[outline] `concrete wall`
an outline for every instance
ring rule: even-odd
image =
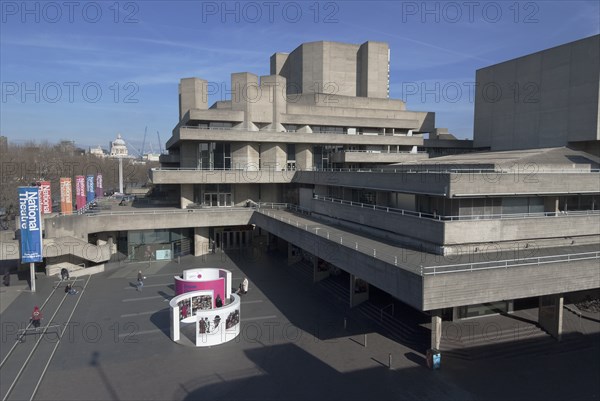
[[[565,146],[570,141],[581,141],[600,140],[599,120],[600,44],[600,34],[478,70],[476,74],[477,85],[475,102],[474,147],[489,147],[493,150],[539,148]]]
[[[340,186],[354,188],[380,189],[392,192],[422,193],[426,194],[445,195],[450,187],[450,178],[449,174],[441,174],[378,172],[315,172],[296,171],[294,182],[309,184],[314,184]]]
[[[449,196],[458,196],[501,195],[522,195],[529,194],[538,195],[559,194],[600,193],[600,180],[598,174],[582,173],[538,173],[536,167],[532,167],[521,172],[509,174],[492,173],[486,174],[450,174]]]
[[[548,238],[595,236],[600,235],[600,215],[564,216],[538,218],[491,220],[451,221],[444,222],[444,244],[462,244],[512,241],[531,241],[531,243]]]
[[[424,275],[423,288],[423,309],[427,310],[523,298],[552,294],[564,293],[596,288],[600,287],[600,275],[598,271],[598,259],[566,263],[557,263],[541,265],[494,269],[479,271],[432,275]]]
[[[324,41],[304,43],[289,54],[276,53],[271,58],[271,74],[279,74],[287,78],[288,84],[288,93],[331,93],[349,96],[387,97],[388,83],[387,67],[388,63],[388,44],[383,42],[366,42],[361,45]]]
[[[161,210],[155,212],[151,210],[134,214],[121,213],[113,214],[108,213],[89,215],[59,216],[46,219],[46,238],[53,238],[69,236],[87,239],[87,235],[92,233],[112,231],[141,230],[199,227],[242,225],[247,225],[254,210],[251,209],[214,208],[208,209],[173,210],[169,211]]]
[[[179,120],[181,120],[186,113],[191,109],[208,109],[207,81],[199,78],[185,78],[180,80],[179,87]]]
[[[280,164],[277,170],[274,166],[264,166],[262,170],[258,171],[253,170],[249,171],[243,170],[151,170],[150,175],[151,179],[154,184],[192,184],[215,183],[228,183],[232,184],[243,183],[288,183],[292,181],[295,172],[287,171],[281,171],[280,168],[285,168],[285,164]]]
[[[428,219],[423,219],[391,213],[386,213],[379,210],[374,210],[366,206],[364,208],[319,200],[312,199],[312,208],[313,212],[327,216],[390,232],[440,246],[444,244],[444,223],[439,221]]]

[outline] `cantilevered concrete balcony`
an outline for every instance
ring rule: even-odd
[[[424,139],[419,136],[385,135],[356,135],[332,133],[322,133],[281,132],[265,130],[255,131],[250,131],[245,129],[229,128],[202,128],[183,126],[175,130],[172,136],[167,143],[167,149],[181,141],[217,141],[230,142],[289,143],[347,145],[390,145],[413,146],[422,146]]]
[[[196,227],[247,225],[254,210],[250,208],[236,207],[216,208],[192,209],[185,210],[164,208],[156,209],[142,209],[123,211],[108,211],[75,215],[51,217],[44,220],[46,236],[51,238],[56,237],[73,236],[87,239],[87,235],[94,233],[133,230],[148,230]]]
[[[311,207],[307,209],[323,218],[363,230],[379,234],[388,232],[390,236],[404,243],[422,247],[436,254],[455,254],[464,250],[464,245],[480,245],[482,249],[490,244],[513,242],[523,242],[523,247],[528,243],[532,246],[559,244],[565,245],[597,242],[600,237],[600,211],[596,210],[561,213],[506,214],[469,216],[446,216],[354,202],[331,198],[315,196],[311,203]]]
[[[428,159],[428,155],[427,152],[417,152],[413,153],[408,151],[402,152],[390,152],[363,150],[345,150],[345,151],[333,153],[330,159],[335,163],[374,163],[383,164],[398,163]]]
[[[295,181],[306,184],[328,185],[420,194],[430,194],[449,198],[495,196],[527,196],[591,194],[600,193],[600,171],[587,171],[574,172],[566,170],[558,171],[532,172],[503,172],[472,169],[455,170],[439,169],[430,166],[428,170],[418,169],[418,166],[393,166],[380,169],[332,169],[297,173]]]
[[[228,184],[254,184],[277,183],[291,183],[296,171],[290,170],[263,169],[259,170],[235,169],[204,169],[182,168],[155,168],[150,171],[151,181],[155,184],[209,184],[213,183]]]
[[[360,278],[420,310],[428,310],[537,296],[596,288],[600,285],[600,270],[597,263],[600,258],[600,248],[596,245],[555,248],[540,250],[534,253],[530,250],[501,250],[495,253],[464,253],[457,256],[445,257],[415,250],[350,229],[331,224],[308,216],[262,207],[252,218],[252,222],[271,233]]]

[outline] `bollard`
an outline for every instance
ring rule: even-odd
[[[178,255],[178,262],[176,263],[180,264],[180,255]]]
[[[364,334],[364,346],[366,349],[367,345],[367,334]]]
[[[388,368],[391,369],[392,367],[392,355],[393,354],[389,353],[388,358]]]
[[[348,319],[344,318],[344,327],[345,331],[347,327],[347,320]]]

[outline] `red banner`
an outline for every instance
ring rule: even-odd
[[[40,191],[39,189],[40,197],[40,206],[42,214],[48,214],[52,213],[52,204],[51,191],[50,182],[46,181],[42,181],[40,184]]]
[[[86,193],[85,176],[76,176],[75,178],[76,184],[75,182],[76,188],[76,206],[77,210],[80,210],[84,208],[86,204]]]
[[[72,204],[72,185],[71,178],[60,178],[61,207],[61,212],[68,214],[73,212]]]

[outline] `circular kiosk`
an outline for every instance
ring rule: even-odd
[[[176,296],[170,301],[171,319],[171,339],[179,343],[181,332],[181,325],[195,324],[195,345],[199,347],[218,345],[231,340],[238,336],[240,331],[240,297],[231,291],[231,272],[223,269],[213,268],[198,268],[183,271],[182,276],[175,276],[175,286]]]

